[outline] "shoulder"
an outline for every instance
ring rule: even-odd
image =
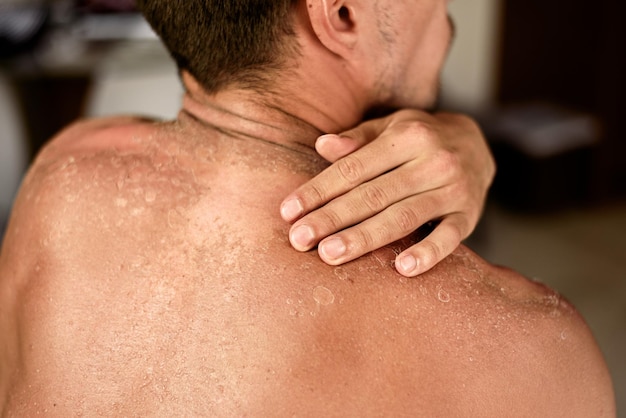
[[[412,376],[416,379],[403,382],[409,388],[411,384],[425,388],[419,392],[426,396],[448,393],[456,399],[445,406],[442,416],[465,415],[508,416],[514,411],[515,416],[615,417],[614,397],[610,375],[598,346],[584,319],[565,298],[549,287],[531,280],[509,269],[492,265],[462,245],[432,270],[413,280],[403,280],[380,275],[372,280],[377,310],[361,309],[367,302],[360,295],[372,298],[372,292],[351,292],[350,299],[360,298],[349,306],[358,313],[358,321],[373,329],[384,323],[377,346],[384,347],[383,353],[401,352],[400,361],[419,371]],[[388,318],[401,318],[396,327]],[[346,295],[344,304],[351,302]],[[454,413],[448,408],[458,408]],[[386,347],[386,341],[394,342]]]
[[[42,226],[52,218],[58,219],[59,216],[75,217],[79,214],[73,209],[81,205],[79,197],[102,198],[111,185],[102,183],[122,168],[124,156],[128,159],[141,153],[142,139],[155,130],[153,124],[146,120],[131,118],[108,118],[75,122],[60,132],[43,147],[30,167],[24,179],[14,205],[10,225],[25,233],[24,227],[28,225],[31,229]],[[93,196],[99,191],[104,192],[99,196]]]
[[[0,399],[4,389],[3,373],[17,366],[23,360],[29,362],[29,370],[41,369],[41,376],[54,375],[58,358],[67,358],[76,364],[91,353],[93,338],[105,318],[118,318],[111,326],[132,315],[137,304],[125,303],[133,292],[133,286],[140,289],[133,294],[148,294],[154,289],[153,282],[163,276],[163,265],[173,270],[182,264],[187,209],[197,201],[201,186],[186,162],[187,154],[168,146],[177,142],[170,125],[129,118],[117,118],[80,122],[67,128],[47,144],[30,168],[16,199],[0,254],[0,332],[14,348],[0,348]],[[47,355],[55,361],[40,357],[37,349],[28,354],[19,351],[18,341],[47,347]],[[41,381],[36,377],[19,370],[14,373],[19,382]],[[24,356],[20,361],[8,357],[8,352]]]
[[[63,261],[63,265],[81,265],[87,252],[102,250],[108,245],[109,251],[133,244],[144,238],[140,231],[150,232],[157,226],[154,222],[163,220],[170,206],[177,208],[179,203],[195,191],[194,175],[167,152],[166,146],[168,142],[167,125],[136,118],[109,118],[78,122],[63,130],[44,147],[28,171],[15,202],[2,251],[2,263],[17,268],[17,259],[23,267],[29,263],[37,263],[45,255],[50,260]],[[70,260],[75,256],[82,260]]]
[[[55,152],[69,152],[81,149],[115,148],[120,147],[126,148],[132,144],[128,141],[135,136],[149,134],[159,122],[152,119],[129,116],[97,118],[79,120],[67,126],[51,139],[39,155],[46,155]]]
[[[18,212],[36,208],[36,205],[19,205],[25,201],[31,201],[31,197],[36,196],[35,203],[42,199],[63,192],[69,192],[68,187],[77,187],[82,180],[92,179],[94,172],[90,174],[80,169],[95,165],[104,171],[111,166],[116,157],[139,155],[146,143],[146,138],[157,131],[155,123],[144,119],[124,117],[77,121],[65,128],[49,141],[40,151],[30,167],[25,177],[17,200]]]
[[[67,203],[80,204],[80,197],[87,196],[94,198],[108,198],[107,193],[123,190],[128,183],[148,183],[156,178],[155,173],[162,172],[164,177],[182,166],[171,163],[176,157],[168,147],[176,142],[176,137],[171,124],[157,122],[150,120],[131,117],[119,117],[79,121],[67,127],[45,145],[29,169],[22,185],[14,212],[36,210],[39,202],[59,199]],[[95,204],[92,200],[84,202],[91,205]],[[54,208],[47,206],[47,210]]]
[[[88,184],[94,184],[95,167],[104,159],[98,156],[107,150],[116,149],[106,146],[107,141],[118,141],[118,149],[130,149],[119,143],[132,136],[132,132],[149,126],[148,122],[128,118],[96,120],[76,123],[62,131],[45,146],[29,169],[14,204],[9,224],[0,249],[0,331],[7,343],[0,352],[1,369],[0,391],[6,389],[8,370],[19,362],[10,359],[9,354],[18,352],[18,324],[16,318],[25,321],[44,310],[45,303],[39,303],[52,297],[50,293],[60,281],[52,278],[67,277],[69,270],[67,261],[86,255],[85,251],[70,251],[71,248],[88,247],[83,232],[98,214],[86,210],[80,199],[85,198],[95,203],[99,200],[104,203],[104,198],[97,195],[95,186],[89,191]],[[11,349],[8,344],[17,345]]]
[[[315,349],[307,353],[312,360],[316,356],[337,365],[352,364],[345,373],[357,375],[373,363],[384,377],[380,395],[382,400],[392,387],[394,397],[406,396],[406,408],[418,402],[432,410],[431,416],[498,416],[611,417],[616,414],[610,376],[598,347],[589,329],[577,311],[559,294],[508,269],[493,266],[466,248],[461,247],[428,273],[411,280],[398,276],[390,264],[395,253],[393,248],[386,248],[341,267],[326,270],[325,280],[314,278],[293,282],[287,286],[302,286],[310,291],[318,305],[315,318],[316,324],[324,323],[315,335],[320,338]],[[349,362],[358,352],[359,365]],[[342,366],[336,366],[334,372],[340,373]]]
[[[521,412],[526,408],[529,415],[545,410],[544,416],[602,416],[611,417],[615,415],[614,397],[611,378],[601,352],[586,322],[573,305],[563,296],[546,285],[531,280],[510,269],[489,264],[469,250],[461,248],[455,254],[455,271],[465,277],[466,296],[475,299],[461,309],[469,317],[483,316],[487,326],[476,327],[479,344],[468,346],[475,352],[485,350],[491,354],[483,358],[485,370],[491,370],[504,385],[497,388],[487,382],[480,382],[490,387],[490,393],[484,393],[485,401],[492,403],[497,398],[512,405],[518,405],[517,410]],[[534,399],[532,405],[527,403],[527,399]],[[520,397],[521,388],[526,397]],[[471,290],[467,288],[468,283],[472,283]]]

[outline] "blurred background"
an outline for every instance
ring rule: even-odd
[[[626,417],[626,189],[626,128],[620,113],[626,110],[620,99],[626,96],[626,43],[624,3],[614,0],[556,2],[549,0],[456,0],[449,5],[457,27],[457,37],[442,78],[441,104],[443,109],[466,112],[480,121],[498,163],[498,172],[483,219],[467,245],[494,263],[507,265],[534,279],[552,286],[575,304],[591,327],[611,368],[617,395],[619,416]],[[174,65],[142,18],[134,11],[133,0],[0,0],[0,238],[20,181],[33,156],[59,129],[78,118],[128,113],[171,119],[176,115],[182,91]]]

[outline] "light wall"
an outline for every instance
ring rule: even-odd
[[[493,105],[495,96],[497,68],[497,51],[499,40],[499,19],[501,4],[501,0],[452,0],[449,5],[450,14],[455,22],[456,30],[456,37],[442,76],[442,104],[444,108],[465,111],[474,114],[482,113]]]
[[[9,82],[0,72],[0,224],[2,221],[2,217],[7,215],[12,204],[13,198],[16,192],[26,166],[27,156],[26,144],[23,125],[20,116],[17,111],[15,98]]]

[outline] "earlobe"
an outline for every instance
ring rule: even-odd
[[[309,19],[314,32],[321,44],[334,53],[341,56],[346,56],[353,48],[356,43],[357,38],[356,33],[355,10],[351,2],[344,0],[306,0]]]

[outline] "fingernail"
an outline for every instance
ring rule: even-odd
[[[316,143],[324,142],[330,140],[334,140],[338,138],[338,135],[334,134],[326,134],[319,136],[316,141]]]
[[[402,271],[407,274],[412,272],[416,269],[417,265],[417,261],[414,256],[409,255],[405,255],[401,257],[399,261],[399,265]]]
[[[315,238],[314,232],[312,228],[306,225],[301,225],[292,230],[290,236],[290,240],[292,244],[296,249],[300,251],[304,251],[308,250],[313,243]]]
[[[331,259],[336,259],[344,255],[347,249],[346,246],[341,238],[332,238],[327,240],[320,244],[320,250],[324,258]]]
[[[286,221],[289,222],[299,217],[303,212],[303,207],[299,199],[295,198],[291,198],[282,204],[280,210],[282,218]]]

